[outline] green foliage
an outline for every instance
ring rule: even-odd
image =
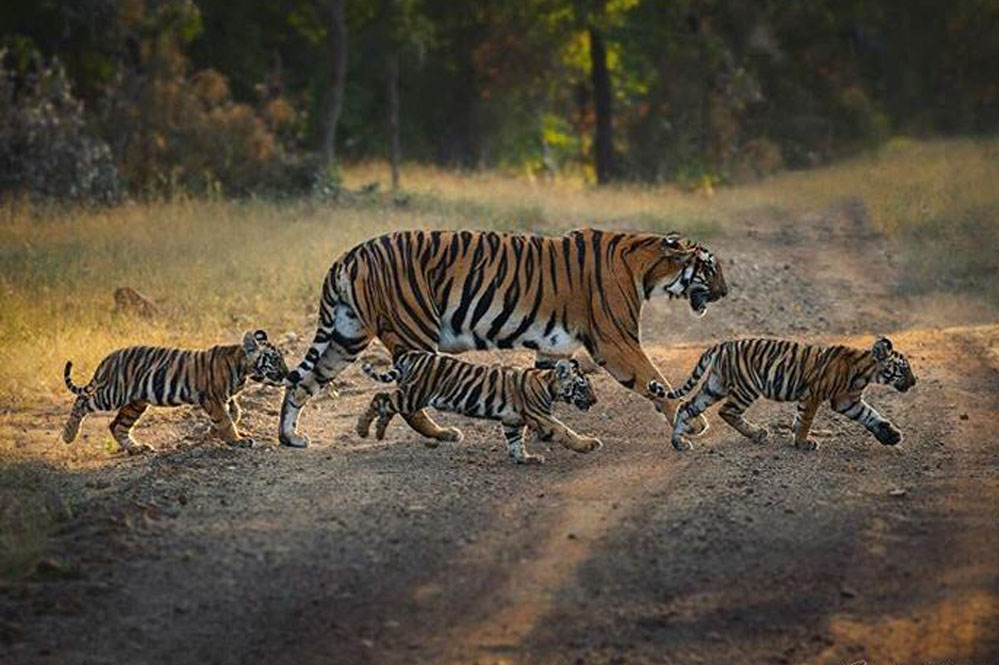
[[[999,59],[999,5],[990,0],[849,2],[753,2],[749,0],[526,0],[498,4],[467,0],[376,0],[346,3],[348,72],[335,154],[351,161],[387,154],[388,62],[398,57],[399,126],[404,157],[451,167],[498,167],[535,176],[592,177],[595,119],[588,36],[590,26],[604,34],[613,94],[614,152],[622,178],[651,182],[674,181],[702,189],[769,176],[780,169],[811,167],[880,145],[892,135],[999,131],[994,63]],[[275,0],[264,3],[233,3],[228,0],[50,0],[40,3],[5,3],[0,9],[1,40],[64,61],[87,128],[111,147],[113,162],[134,195],[176,190],[232,194],[302,188],[320,140],[317,120],[330,79],[331,57],[327,43],[328,0]]]
[[[64,69],[57,60],[47,63],[34,51],[22,44],[20,49],[0,49],[0,194],[21,194],[43,201],[64,201],[107,204],[117,202],[121,193],[120,182],[108,145],[93,134],[87,124],[80,102],[74,97]]]

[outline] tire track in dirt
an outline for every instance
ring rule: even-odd
[[[559,507],[556,515],[532,526],[539,541],[537,549],[529,561],[517,564],[505,572],[505,580],[488,601],[491,609],[484,617],[466,625],[460,625],[448,631],[439,640],[440,657],[434,662],[458,665],[517,652],[540,621],[548,617],[556,603],[558,594],[578,571],[579,565],[591,556],[592,546],[618,525],[620,518],[636,505],[644,503],[676,474],[684,473],[687,461],[678,461],[667,470],[646,465],[636,466],[621,461],[613,467],[588,470],[561,484],[555,492]],[[494,533],[483,539],[472,556],[489,562],[503,544],[500,534]]]

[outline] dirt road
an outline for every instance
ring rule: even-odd
[[[645,338],[656,363],[673,382],[683,379],[707,342],[739,334],[773,334],[866,344],[884,332],[910,357],[920,384],[906,395],[875,389],[868,398],[906,433],[898,449],[882,447],[860,427],[825,410],[816,419],[820,451],[796,451],[785,428],[769,445],[753,446],[711,414],[711,429],[688,454],[668,446],[665,424],[649,405],[600,375],[595,382],[602,403],[589,413],[559,412],[579,431],[599,435],[605,448],[586,457],[535,443],[548,460],[544,467],[514,467],[506,457],[497,425],[441,416],[467,433],[465,443],[430,450],[397,422],[384,443],[359,440],[352,428],[373,387],[354,369],[341,376],[338,397],[316,399],[300,423],[315,444],[303,452],[273,445],[279,394],[252,389],[247,396],[247,426],[266,446],[237,451],[203,440],[205,425],[196,414],[157,412],[137,434],[164,449],[151,458],[110,457],[107,467],[59,478],[60,487],[83,501],[55,538],[56,561],[0,593],[0,663],[373,663],[589,664],[594,663],[990,663],[999,661],[999,455],[994,438],[999,411],[999,324],[951,325],[954,321],[984,317],[979,310],[957,312],[949,299],[906,296],[882,240],[868,230],[863,216],[846,205],[794,224],[752,219],[711,243],[726,263],[732,295],[695,321],[678,305],[655,303],[646,316]],[[793,406],[758,403],[749,414],[759,423],[790,423]],[[58,431],[62,414],[55,405],[50,413],[22,415],[24,424]],[[104,424],[97,419],[86,426],[96,441]],[[505,354],[503,359],[528,362],[528,355]]]

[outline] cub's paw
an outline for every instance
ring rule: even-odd
[[[794,447],[800,450],[809,451],[813,451],[818,450],[819,446],[818,442],[810,438],[803,441],[794,441]]]
[[[695,437],[700,436],[706,432],[708,428],[708,424],[706,419],[703,414],[699,414],[699,415],[687,421],[687,434]]]
[[[681,436],[675,436],[671,438],[671,442],[674,448],[678,451],[688,451],[693,449],[693,444]]]
[[[766,427],[760,427],[753,431],[750,437],[751,441],[756,444],[765,444],[770,438],[770,430]]]
[[[279,443],[284,446],[302,449],[307,448],[310,442],[309,438],[305,435],[299,436],[294,434],[290,435],[282,434],[279,437]]]
[[[525,453],[519,457],[515,457],[513,458],[516,464],[522,464],[526,465],[535,464],[539,465],[545,463],[545,459],[543,455],[537,454]]]
[[[459,443],[463,441],[464,435],[462,431],[455,427],[445,428],[440,440],[445,441]]]
[[[365,422],[359,421],[356,425],[356,432],[360,438],[367,438],[369,434],[370,428],[370,422]]]
[[[592,437],[580,437],[577,441],[573,442],[570,446],[573,451],[580,453],[587,453],[595,451],[602,447],[602,443],[599,439]]]
[[[901,442],[902,438],[901,432],[888,423],[882,423],[878,428],[875,433],[877,440],[884,445],[893,446]]]
[[[129,456],[142,455],[155,452],[156,450],[154,447],[148,444],[132,442],[125,450]]]
[[[237,439],[229,444],[232,448],[247,449],[251,448],[255,446],[255,440],[250,437],[243,437],[238,439]]]

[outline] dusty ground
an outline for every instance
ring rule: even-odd
[[[590,413],[560,412],[577,430],[601,436],[605,448],[587,457],[535,443],[549,460],[543,467],[518,468],[508,461],[495,424],[462,421],[466,443],[429,450],[398,422],[382,444],[358,440],[351,428],[373,387],[353,369],[342,375],[338,398],[321,397],[306,410],[301,425],[315,444],[303,452],[274,445],[278,392],[248,390],[246,426],[264,445],[252,450],[231,450],[205,439],[206,420],[190,411],[157,412],[136,433],[162,450],[153,456],[136,460],[108,453],[108,464],[79,474],[31,468],[65,514],[49,555],[32,577],[0,590],[0,663],[121,663],[566,663],[999,663],[999,455],[994,436],[999,410],[999,325],[987,307],[962,298],[906,296],[887,245],[867,228],[863,212],[848,204],[799,220],[751,219],[711,243],[725,263],[733,294],[696,321],[679,306],[656,302],[647,311],[645,337],[656,363],[673,382],[683,379],[706,342],[738,334],[771,334],[870,344],[875,333],[886,333],[909,355],[920,383],[908,395],[874,389],[868,398],[906,433],[902,447],[886,449],[853,423],[822,410],[815,425],[822,448],[813,454],[794,450],[787,429],[767,446],[749,444],[712,414],[710,430],[688,454],[668,447],[665,424],[649,405],[602,376],[595,380],[602,403]],[[6,425],[29,445],[54,445],[68,401],[41,412],[9,414]],[[759,403],[750,416],[765,424],[789,423],[794,407]],[[94,418],[77,445],[99,447],[107,420]]]

